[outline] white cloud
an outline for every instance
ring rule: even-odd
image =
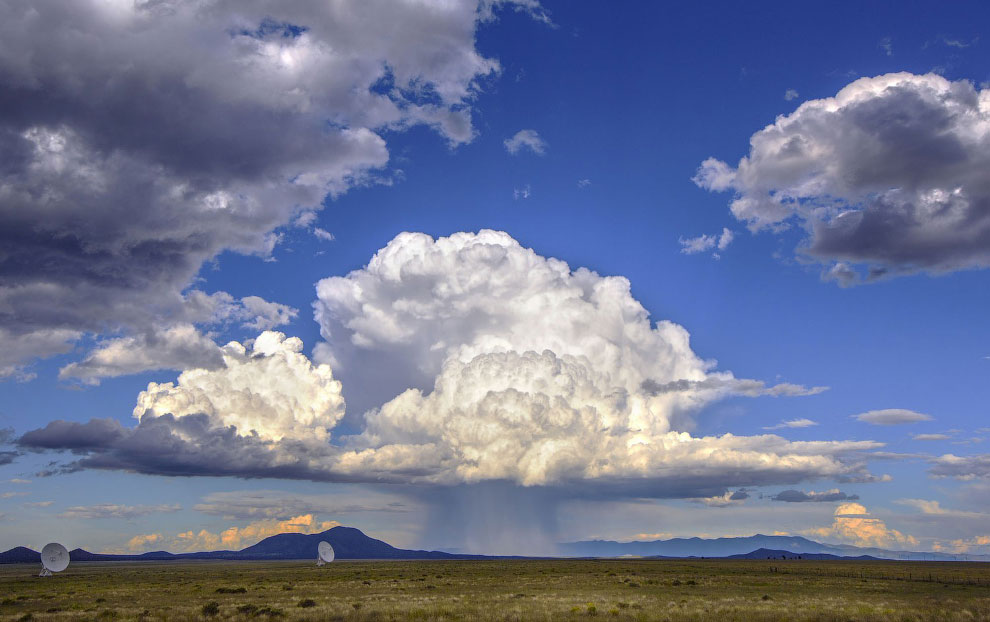
[[[414,387],[391,399],[386,387],[379,396],[388,403],[367,413],[365,433],[351,441],[366,446],[340,458],[342,469],[389,469],[393,460],[441,471],[444,479],[467,481],[504,478],[531,484],[571,479],[622,477],[650,478],[655,470],[677,464],[706,471],[701,455],[718,446],[726,459],[747,463],[765,448],[768,465],[777,462],[770,454],[794,452],[798,446],[774,437],[725,437],[697,439],[678,431],[690,426],[691,413],[704,404],[730,393],[777,391],[763,386],[738,386],[729,372],[716,372],[690,349],[688,331],[669,321],[651,322],[645,309],[629,294],[630,283],[622,277],[603,277],[584,268],[573,271],[562,261],[541,257],[503,233],[485,230],[477,234],[463,233],[435,240],[423,234],[400,234],[362,269],[318,283],[316,314],[328,343],[316,347],[317,356],[349,371],[373,367],[395,387]],[[792,463],[795,468],[827,468],[825,463],[812,467],[802,450]],[[718,472],[717,459],[707,464]]]
[[[585,188],[591,185],[592,185],[592,183],[590,179],[585,178],[583,179],[578,180],[577,185],[578,188]]]
[[[832,98],[806,101],[790,115],[782,115],[750,138],[750,152],[734,167],[712,157],[704,161],[693,180],[701,187],[714,191],[734,190],[731,212],[753,230],[779,231],[796,223],[810,235],[799,249],[827,266],[824,275],[846,285],[920,270],[933,273],[990,266],[990,219],[985,208],[990,201],[990,189],[985,172],[990,165],[990,92],[965,81],[951,81],[934,74],[897,73],[855,80]]]
[[[880,410],[873,410],[851,416],[857,420],[874,425],[900,425],[932,420],[932,416],[905,409],[882,409]]]
[[[724,494],[715,496],[691,499],[691,501],[705,505],[709,507],[716,507],[720,508],[741,505],[750,495],[744,490],[726,491]]]
[[[175,383],[149,383],[148,388],[139,395],[133,413],[135,419],[168,414],[181,418],[188,415],[207,414],[216,425],[235,426],[239,435],[257,434],[261,439],[277,441],[286,437],[294,439],[329,439],[330,431],[344,414],[344,402],[339,381],[334,380],[329,365],[314,366],[301,351],[304,344],[297,338],[287,338],[281,333],[266,330],[253,341],[245,344],[231,342],[222,348],[223,366],[215,370],[195,369],[184,371]]]
[[[519,131],[510,138],[504,140],[503,143],[507,151],[512,155],[517,155],[527,149],[538,155],[544,155],[547,146],[546,143],[535,130],[529,129],[524,129]]]
[[[912,440],[929,441],[936,441],[947,440],[952,439],[950,435],[938,433],[934,433],[930,434],[917,434],[912,436]]]
[[[963,511],[945,508],[942,507],[940,502],[936,500],[930,500],[906,498],[904,499],[898,499],[896,503],[913,507],[917,509],[924,514],[951,517],[985,519],[990,518],[987,514],[979,512]]]
[[[796,419],[782,421],[778,424],[771,426],[764,427],[765,430],[769,430],[789,428],[802,428],[820,425],[816,422],[806,418],[800,418]]]
[[[800,94],[796,90],[792,89],[786,89],[784,96],[785,101],[791,101],[798,98]]]
[[[513,190],[513,196],[514,200],[524,200],[530,198],[531,194],[531,189],[529,184],[527,184],[521,188],[517,188]]]
[[[325,241],[334,241],[335,237],[333,234],[326,230],[319,227],[313,228],[313,234],[319,239]]]
[[[241,325],[246,328],[260,331],[269,330],[289,323],[297,317],[299,311],[285,304],[267,301],[257,296],[248,296],[241,299],[243,310],[240,314],[244,321]]]
[[[163,539],[162,535],[158,533],[151,534],[140,534],[133,537],[128,540],[127,547],[130,551],[147,551]]]
[[[211,369],[223,364],[220,349],[211,338],[200,333],[196,327],[190,324],[178,324],[162,330],[151,330],[139,335],[103,340],[83,361],[70,363],[60,370],[59,379],[78,379],[89,384],[98,384],[100,379],[141,372],[147,370],[197,368]]]
[[[160,369],[215,369],[224,365],[221,349],[213,340],[213,335],[203,333],[193,323],[180,322],[169,325],[155,325],[138,334],[102,340],[82,361],[70,363],[60,370],[59,379],[77,379],[88,384],[99,384],[101,379]],[[221,326],[235,321],[242,327],[260,331],[267,330],[289,323],[298,315],[298,311],[290,306],[265,300],[257,296],[249,296],[236,300],[224,291],[209,296],[195,290],[187,295],[186,311],[206,326]]]
[[[947,551],[952,553],[961,554],[972,552],[975,550],[982,549],[982,551],[977,551],[985,553],[990,545],[990,535],[980,535],[975,537],[955,539],[945,542],[936,542],[933,548],[937,551]]]
[[[705,235],[687,239],[679,238],[679,243],[682,245],[681,252],[685,254],[694,254],[709,251],[715,249],[721,252],[725,250],[734,239],[734,232],[727,228],[723,228],[721,234]],[[718,259],[719,255],[716,252],[713,256]]]

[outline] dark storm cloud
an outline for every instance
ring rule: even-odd
[[[17,442],[22,449],[34,451],[68,451],[85,456],[59,467],[70,472],[81,469],[115,470],[167,476],[230,476],[248,479],[267,478],[344,482],[400,482],[429,475],[431,470],[423,468],[397,468],[388,472],[368,471],[354,474],[334,469],[334,457],[341,451],[325,443],[288,440],[275,441],[262,439],[255,434],[240,437],[235,427],[215,425],[205,413],[177,417],[167,414],[162,416],[144,416],[135,428],[126,428],[114,419],[95,419],[82,423],[57,420],[40,429],[26,433]]]
[[[0,340],[8,346],[0,355],[0,376],[16,375],[23,362],[65,351],[84,333],[111,334],[163,330],[179,321],[207,322],[208,318],[189,318],[188,301],[182,294],[204,261],[226,249],[266,256],[277,242],[275,230],[357,184],[372,183],[389,158],[382,132],[422,124],[433,127],[454,146],[472,139],[470,102],[478,90],[477,80],[498,72],[497,62],[480,56],[474,48],[475,27],[498,5],[515,3],[464,0],[433,8],[415,3],[357,0],[335,3],[212,0],[111,2],[81,2],[0,0]],[[536,4],[517,5],[543,18]]]
[[[933,273],[990,266],[990,138],[990,92],[965,81],[951,82],[935,74],[921,75],[899,73],[854,81],[833,98],[809,101],[752,136],[750,153],[734,168],[712,158],[703,163],[694,181],[713,191],[732,190],[737,194],[730,206],[734,215],[754,229],[780,230],[795,221],[811,234],[800,251],[828,265],[825,276],[844,284],[875,280],[892,275],[922,271]]]
[[[849,495],[838,490],[833,490],[822,492],[814,492],[816,491],[805,492],[791,489],[782,491],[770,497],[770,500],[788,502],[825,502],[848,501],[859,500],[859,495]]]
[[[129,432],[116,419],[106,419],[92,419],[86,423],[81,423],[58,420],[52,421],[43,428],[25,433],[17,442],[21,446],[30,449],[55,449],[81,452],[106,450]]]

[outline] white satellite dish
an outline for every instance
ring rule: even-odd
[[[317,566],[322,566],[335,560],[335,552],[331,545],[325,541],[321,541],[318,545],[318,555]]]
[[[68,550],[62,545],[58,543],[49,543],[44,546],[41,552],[41,561],[43,568],[39,576],[45,577],[50,576],[54,573],[64,571],[68,566],[70,559]]]

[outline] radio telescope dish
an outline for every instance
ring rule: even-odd
[[[70,559],[68,550],[62,545],[58,543],[49,543],[44,546],[41,553],[41,561],[43,569],[39,576],[52,576],[52,573],[64,571],[68,566]]]
[[[317,566],[321,566],[334,561],[335,557],[335,552],[331,545],[325,541],[321,541],[318,545],[318,555]]]

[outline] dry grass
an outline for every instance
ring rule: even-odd
[[[72,564],[69,570],[51,579],[39,579],[35,566],[0,566],[0,620],[61,621],[141,620],[146,622],[192,620],[235,621],[300,621],[483,620],[487,621],[552,620],[779,621],[923,621],[990,620],[990,564],[964,563],[757,561],[554,560],[548,561],[336,562],[320,569],[310,562],[220,562]]]

